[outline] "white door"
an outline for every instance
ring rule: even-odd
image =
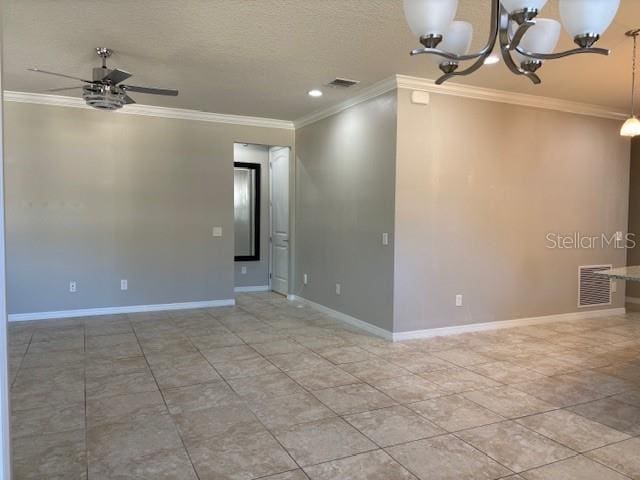
[[[290,149],[286,147],[272,147],[269,152],[270,160],[270,196],[271,218],[271,287],[273,291],[284,295],[288,295],[289,249],[289,165]]]

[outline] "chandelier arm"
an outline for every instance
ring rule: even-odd
[[[513,37],[508,36],[509,40],[508,45],[509,50],[515,50],[521,42],[526,32],[537,23],[532,20],[528,20],[520,24]]]
[[[547,54],[541,54],[537,53],[529,52],[520,47],[516,47],[515,50],[519,53],[523,55],[534,59],[541,60],[550,60],[562,58],[578,54],[582,54],[589,53],[602,55],[606,56],[610,54],[610,49],[592,47],[588,48],[577,48],[562,52]]]
[[[458,76],[465,76],[470,74],[476,71],[484,65],[485,60],[491,53],[486,53],[470,66],[464,70],[451,72],[444,75],[438,78],[435,83],[438,85],[442,84],[453,77]]]
[[[419,48],[411,51],[411,56],[423,54],[428,54],[440,56],[450,60],[459,61],[472,60],[478,58],[484,54],[482,52],[475,54],[463,55],[459,55],[444,51],[439,49],[429,48]]]
[[[540,77],[535,73],[526,71],[516,64],[511,55],[511,47],[510,49],[511,39],[509,33],[509,24],[510,20],[508,12],[502,6],[499,20],[500,24],[499,34],[500,48],[505,64],[513,74],[525,76],[536,85],[541,83]],[[519,46],[515,48],[518,50]]]

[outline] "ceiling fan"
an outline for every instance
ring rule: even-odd
[[[178,96],[178,90],[152,88],[125,84],[121,83],[133,75],[121,69],[107,69],[106,60],[114,53],[111,49],[103,47],[96,47],[96,54],[102,58],[102,66],[93,68],[92,81],[64,74],[33,68],[27,69],[34,72],[68,78],[84,82],[86,85],[49,89],[45,91],[56,92],[81,88],[83,98],[88,105],[94,108],[104,110],[115,110],[121,108],[125,105],[137,103],[128,95],[128,92],[135,92],[158,95],[171,96]]]

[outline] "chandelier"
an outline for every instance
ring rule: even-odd
[[[505,64],[515,74],[527,77],[535,84],[542,83],[536,72],[542,67],[544,61],[561,58],[576,54],[589,53],[608,55],[610,50],[593,47],[612,22],[618,9],[621,0],[559,0],[561,23],[573,39],[578,48],[553,54],[561,33],[561,24],[557,20],[536,17],[548,0],[491,0],[491,22],[489,38],[485,46],[479,52],[469,54],[473,32],[471,23],[463,21],[454,21],[459,0],[404,0],[404,10],[407,21],[414,34],[418,36],[423,47],[411,51],[412,56],[426,54],[440,57],[439,67],[443,74],[435,83],[441,84],[455,76],[469,75],[483,66],[498,42]],[[464,69],[458,69],[463,61],[474,61]]]

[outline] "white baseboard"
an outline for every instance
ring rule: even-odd
[[[465,325],[393,333],[364,321],[329,308],[296,295],[288,295],[289,301],[297,301],[307,305],[331,316],[338,320],[366,331],[387,340],[396,341],[401,341],[459,334],[472,332],[493,330],[566,321],[594,318],[616,315],[622,315],[626,313],[625,308],[615,308],[602,310],[584,311],[544,316],[523,318]]]
[[[636,304],[640,304],[640,298],[636,297],[630,297],[629,296],[625,297],[625,303]]]
[[[625,308],[613,308],[604,310],[584,311],[536,317],[532,317],[500,321],[428,329],[393,333],[393,340],[398,341],[453,335],[457,334],[481,331],[493,330],[558,322],[601,317],[615,315],[622,315],[626,313]]]
[[[236,287],[234,288],[234,292],[238,293],[251,292],[266,292],[271,290],[271,287],[268,285],[263,285],[261,286],[242,286]]]
[[[146,312],[191,309],[214,307],[231,306],[235,305],[235,299],[225,299],[221,300],[203,301],[179,303],[148,305],[142,305],[115,307],[84,309],[61,311],[38,312],[32,313],[8,314],[8,321],[13,322],[52,319],[92,316],[110,315],[117,314]]]
[[[376,326],[364,321],[316,303],[299,296],[290,294],[286,297],[292,301],[296,301],[307,305],[338,320],[355,327],[366,331],[372,334],[388,340],[392,340],[393,336],[392,332]]]

